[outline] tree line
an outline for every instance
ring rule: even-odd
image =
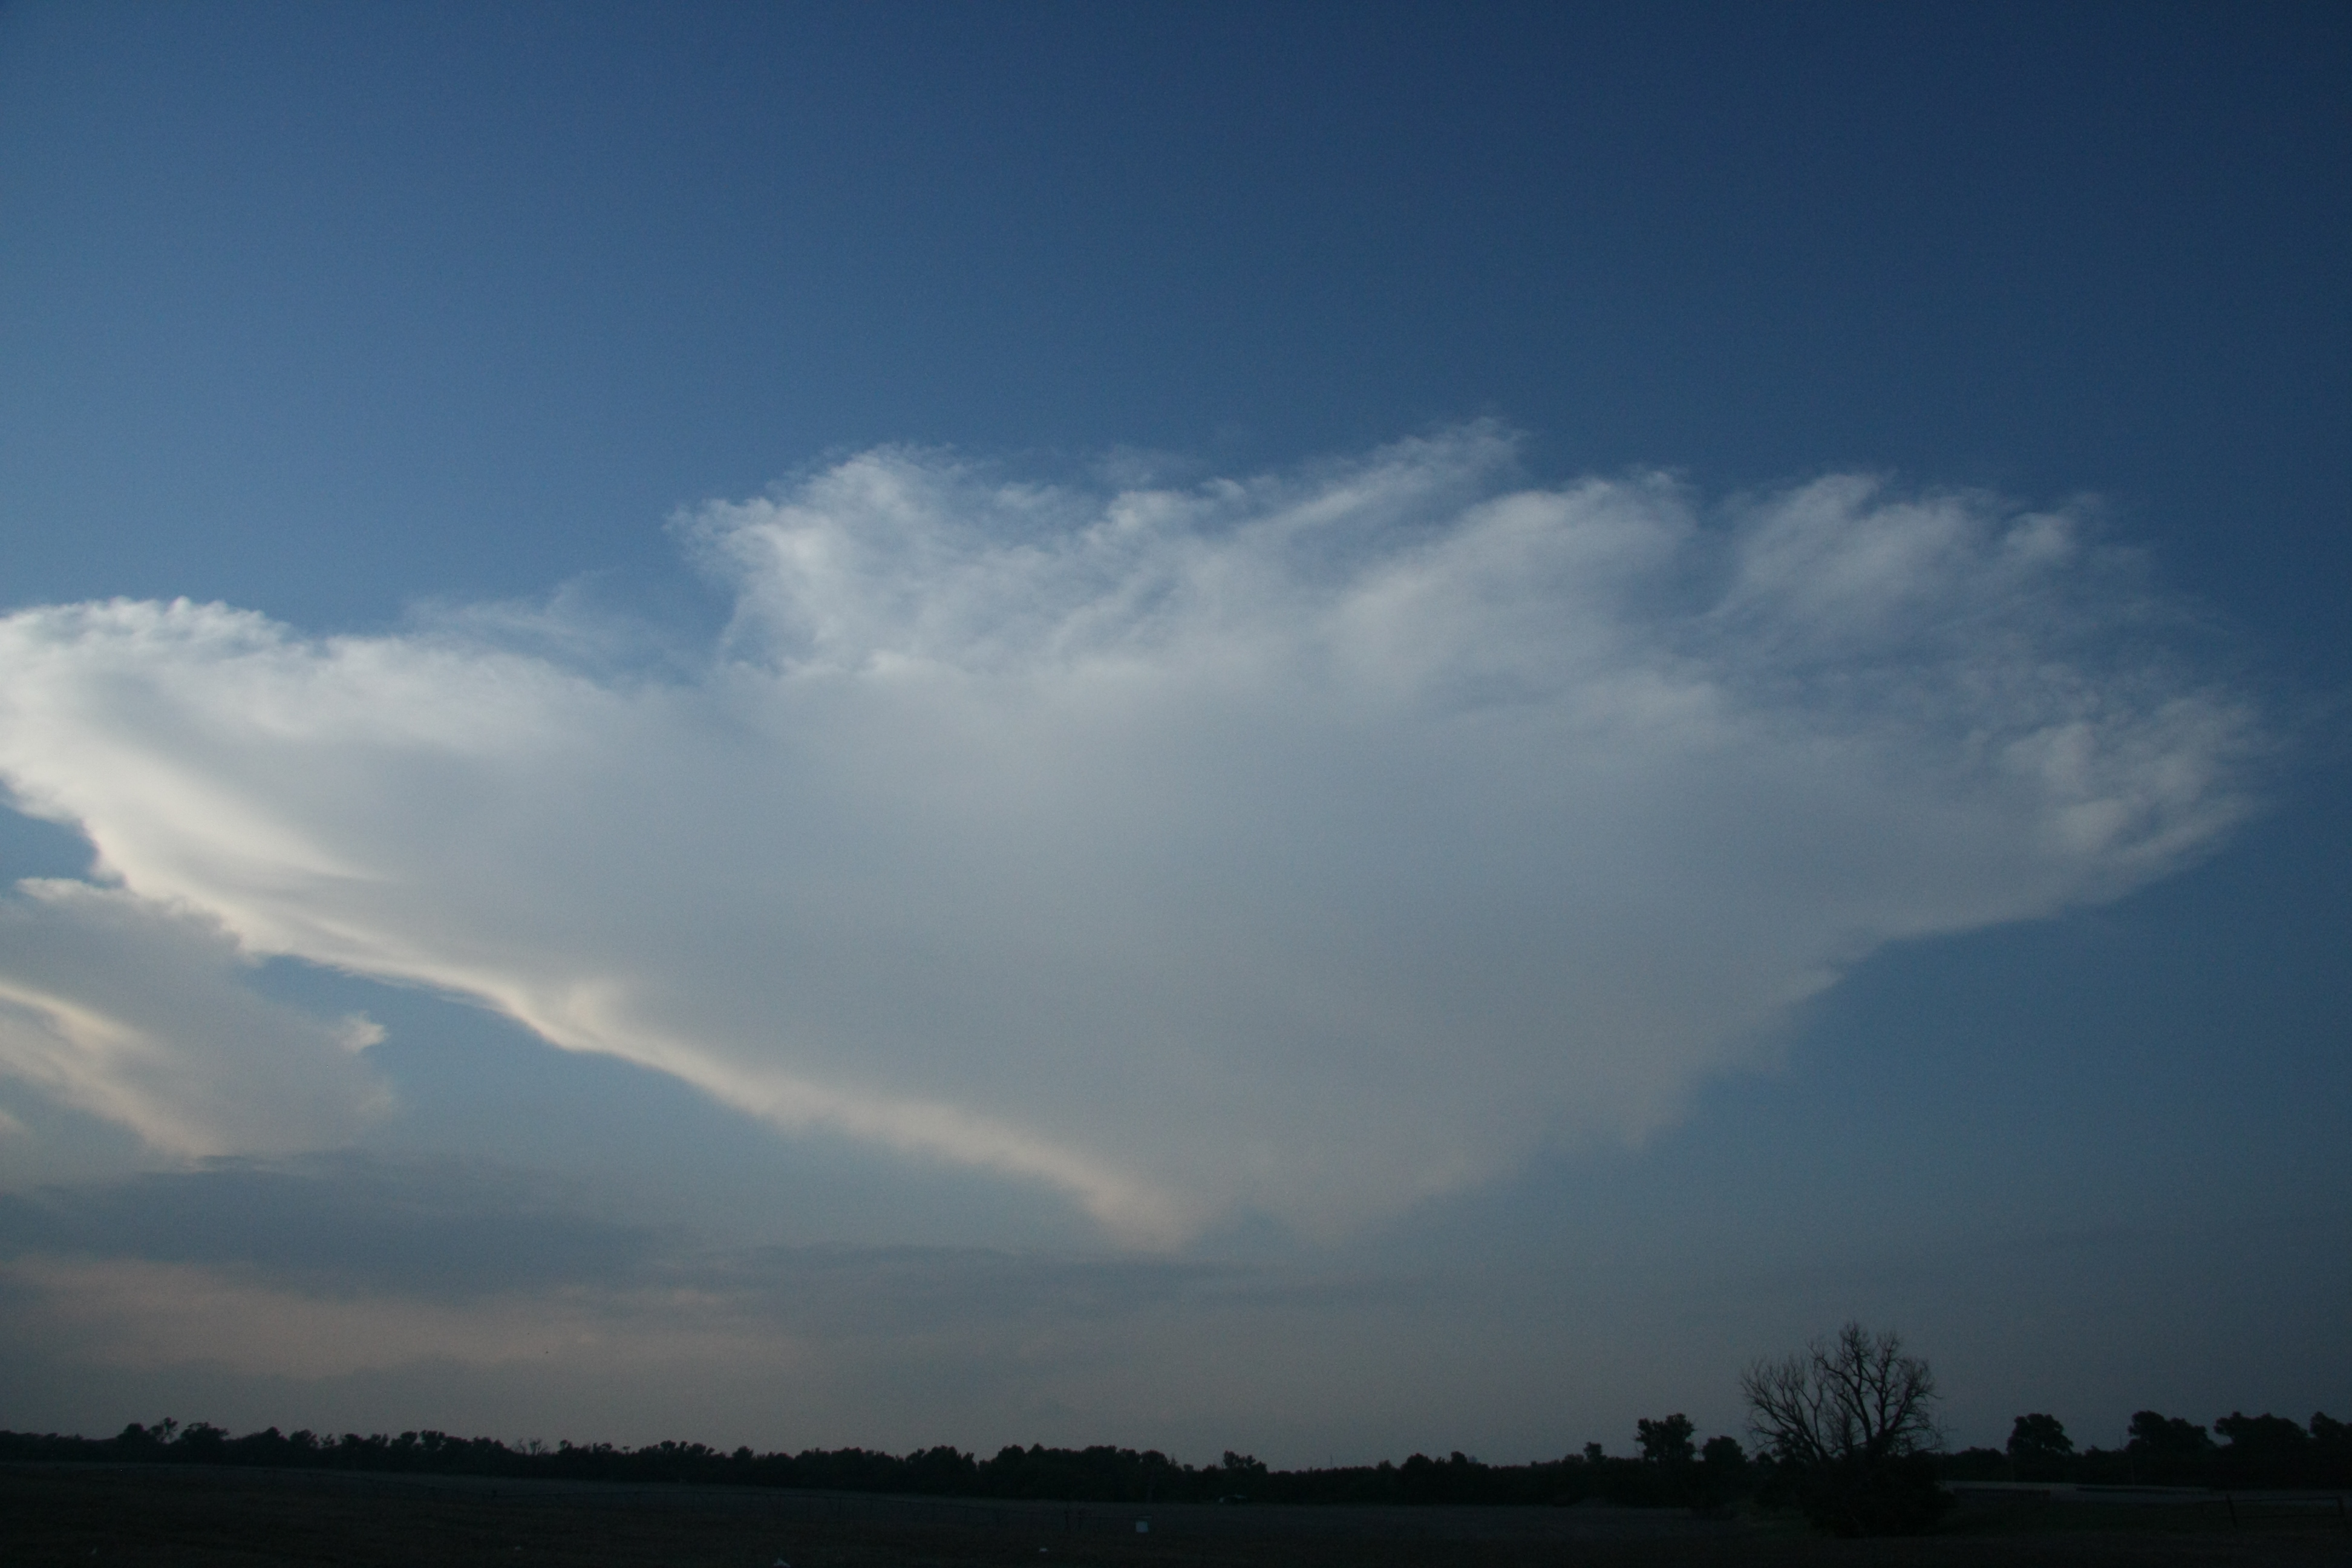
[[[1494,1467],[1457,1451],[1440,1460],[1418,1452],[1402,1463],[1284,1471],[1230,1450],[1214,1465],[1189,1466],[1155,1450],[1005,1447],[988,1459],[945,1445],[898,1455],[854,1447],[762,1453],[668,1441],[639,1447],[462,1438],[436,1431],[331,1436],[272,1428],[238,1436],[208,1423],[131,1425],[110,1438],[0,1432],[0,1461],[167,1463],[527,1479],[736,1486],[998,1500],[1140,1504],[1211,1503],[1570,1505],[1589,1500],[1722,1513],[1739,1502],[1799,1509],[1818,1530],[1847,1536],[1928,1530],[1952,1504],[1949,1484],[1974,1480],[2263,1488],[2352,1488],[2352,1426],[2315,1413],[2308,1423],[2232,1413],[2207,1427],[2147,1409],[2133,1415],[2123,1448],[2077,1450],[2056,1417],[2042,1412],[2017,1416],[2006,1447],[1943,1451],[1933,1372],[1896,1337],[1852,1323],[1793,1356],[1755,1363],[1741,1378],[1754,1452],[1726,1434],[1698,1444],[1694,1424],[1682,1413],[1636,1422],[1636,1456],[1610,1456],[1598,1442],[1556,1460]]]
[[[1686,1505],[1696,1498],[1681,1471],[1691,1424],[1680,1415],[1641,1426],[1680,1435],[1680,1450],[1669,1441],[1663,1458],[1610,1458],[1598,1443],[1559,1460],[1515,1466],[1487,1464],[1457,1451],[1442,1459],[1417,1453],[1401,1463],[1276,1471],[1252,1456],[1227,1451],[1217,1463],[1194,1467],[1155,1451],[1097,1445],[1081,1449],[1009,1446],[986,1459],[945,1445],[898,1455],[856,1447],[764,1453],[670,1441],[633,1448],[607,1444],[520,1444],[427,1431],[334,1436],[272,1428],[238,1436],[208,1423],[131,1425],[111,1438],[0,1432],[0,1461],[165,1463],[499,1478],[761,1487],[1013,1500],[1137,1503],[1568,1504],[1593,1498],[1636,1506]],[[1690,1467],[1693,1479],[1721,1479],[1727,1500],[1747,1463],[1735,1439],[1718,1438]]]
[[[1943,1458],[1942,1468],[1948,1479],[2074,1484],[2190,1486],[2231,1489],[2352,1488],[2352,1426],[2317,1412],[2305,1424],[2267,1413],[2254,1416],[2234,1412],[2207,1426],[2143,1409],[2131,1416],[2126,1442],[2119,1448],[2077,1450],[2057,1418],[2042,1412],[2019,1415],[2004,1448],[1973,1447]]]
[[[109,1438],[0,1432],[0,1460],[185,1464],[506,1478],[727,1485],[1021,1500],[1404,1504],[1568,1504],[1592,1500],[1625,1506],[1708,1508],[1794,1483],[1777,1455],[1749,1453],[1729,1435],[1696,1444],[1694,1425],[1681,1414],[1637,1423],[1635,1455],[1610,1456],[1598,1442],[1559,1460],[1492,1466],[1460,1452],[1363,1466],[1275,1471],[1253,1457],[1228,1452],[1215,1465],[1188,1466],[1154,1450],[1006,1447],[988,1459],[944,1445],[898,1455],[855,1447],[764,1453],[670,1441],[634,1448],[606,1444],[516,1444],[426,1430],[368,1436],[269,1429],[236,1436],[206,1422],[133,1424]],[[2054,1416],[2021,1415],[2007,1446],[1927,1455],[1937,1480],[2206,1486],[2234,1489],[2352,1487],[2352,1426],[2316,1413],[2306,1426],[2276,1415],[2225,1415],[2209,1427],[2142,1410],[2120,1448],[2076,1450]]]
[[[1822,1531],[1845,1535],[1906,1533],[1929,1529],[1953,1504],[1951,1483],[1986,1480],[2245,1489],[2352,1487],[2352,1427],[2315,1412],[2306,1427],[2282,1416],[2232,1414],[2206,1427],[2148,1409],[2134,1414],[2123,1449],[2075,1451],[2057,1417],[2042,1412],[2017,1416],[2006,1448],[1945,1452],[1934,1409],[1939,1394],[1926,1362],[1905,1353],[1899,1337],[1850,1322],[1832,1339],[1813,1342],[1801,1354],[1752,1364],[1740,1384],[1770,1468],[1759,1496],[1780,1492]]]

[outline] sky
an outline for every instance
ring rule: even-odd
[[[1632,1445],[1637,1416],[1739,1434],[1738,1373],[1852,1320],[1898,1332],[1937,1369],[1949,1441],[1998,1445],[2027,1410],[2114,1447],[2131,1414],[2352,1413],[2352,632],[2351,15],[2333,5],[10,5],[0,22],[0,1427],[108,1434],[130,1420],[798,1448],[1108,1443],[1298,1467],[1462,1450],[1499,1464]]]

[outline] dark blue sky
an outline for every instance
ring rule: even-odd
[[[109,845],[124,888],[184,900],[273,963],[235,983],[243,1006],[363,1014],[389,1032],[365,1053],[404,1108],[362,1131],[257,1111],[196,1152],[281,1162],[322,1204],[362,1186],[355,1147],[453,1203],[449,1161],[572,1184],[719,1268],[713,1247],[885,1244],[1095,1257],[1178,1327],[1158,1371],[1119,1378],[1073,1361],[1045,1404],[1004,1393],[1013,1342],[978,1336],[941,1364],[957,1393],[891,1384],[883,1361],[803,1390],[812,1409],[878,1412],[871,1426],[771,1431],[753,1412],[635,1373],[574,1369],[460,1407],[485,1426],[567,1422],[573,1437],[673,1435],[757,1442],[1226,1442],[1319,1458],[1340,1429],[1379,1450],[1486,1446],[1490,1458],[1621,1445],[1635,1414],[1735,1424],[1727,1369],[1857,1311],[1940,1350],[1969,1440],[1999,1441],[2012,1406],[2056,1409],[2108,1442],[2139,1404],[2210,1419],[2232,1405],[2352,1405],[2352,1357],[2325,1304],[2343,1300],[2350,1166],[2336,1123],[2347,1089],[2352,637],[2352,14],[2340,5],[157,6],[25,5],[0,9],[0,612],[123,596],[224,602],[299,633],[384,635],[398,658],[477,627],[489,601],[544,606],[565,669],[643,671],[643,623],[683,689],[721,626],[764,625],[749,569],[709,552],[768,537],[708,505],[772,494],[818,510],[858,454],[902,447],[904,483],[1061,483],[1068,493],[1278,476],[1312,490],[1409,437],[1430,437],[1429,484],[1489,460],[1458,454],[1489,430],[1513,442],[1490,494],[1666,471],[1718,531],[1826,473],[1878,476],[1980,520],[2065,509],[2088,543],[2139,553],[2072,596],[1992,598],[1995,571],[1902,612],[2030,649],[2002,678],[2058,660],[2096,695],[2082,710],[2141,715],[2135,798],[2179,808],[2186,753],[2165,704],[2221,692],[2255,718],[2228,780],[2252,804],[2136,869],[2011,868],[1999,897],[1924,836],[1887,861],[1865,913],[1809,959],[1838,982],[1700,1051],[1673,1107],[1594,1139],[1564,1110],[1510,1152],[1328,1232],[1301,1218],[1313,1175],[1203,1200],[1212,1217],[1148,1247],[1021,1183],[1069,1177],[797,1122],[731,1079],[647,1070],[658,1052],[549,1002],[522,960],[349,933],[366,921],[340,904],[260,907],[255,880],[206,858],[232,815],[345,857],[337,865],[416,865],[391,818],[424,800],[471,828],[495,789],[436,774],[337,828],[303,815],[404,763],[327,722],[297,799],[215,791],[131,802],[117,776],[191,778],[238,742],[223,715],[261,697],[100,712],[0,748],[18,801]],[[20,1407],[95,1429],[171,1394],[231,1423],[463,1426],[419,1359],[436,1331],[507,1367],[509,1331],[418,1317],[361,1360],[280,1366],[119,1310],[177,1350],[59,1340],[71,1376],[9,1363]],[[20,1042],[0,1061],[5,1184],[195,1181],[161,1100],[136,1113]],[[562,847],[607,844],[613,821],[650,907],[754,876],[751,842],[563,796],[583,837],[517,851],[506,882],[556,910]],[[1344,1351],[1303,1354],[1290,1394],[1192,1384],[1182,1351],[1241,1322],[1272,1345],[1393,1345],[1467,1321],[1452,1375],[1356,1406]],[[1432,830],[1463,866],[1420,882],[1464,973],[1509,971],[1507,856]],[[70,1302],[89,1257],[166,1268],[199,1256],[0,1226],[11,1267]],[[1760,698],[1748,734],[1892,735],[1884,695],[1830,715],[1818,686]],[[1355,753],[1250,751],[1177,715],[1152,766],[1231,743],[1286,800]],[[874,889],[914,850],[888,821],[840,826],[868,847],[792,874]],[[540,676],[426,675],[370,701],[471,711]],[[79,874],[77,839],[10,816],[0,846],[6,878]],[[1656,673],[1687,658],[1815,680],[1777,641],[1701,646],[1659,632]],[[1364,861],[1264,858],[1267,910],[1357,879]],[[1187,1258],[1268,1272],[1205,1307],[1163,1273]],[[693,795],[709,716],[631,788]],[[966,1104],[954,1062],[894,1063],[893,1093]],[[1725,897],[1815,897],[1806,873],[1726,871]],[[1787,843],[1842,865],[1808,825],[1844,799],[1828,783],[1786,820]],[[1386,796],[1331,808],[1332,842],[1397,824]],[[628,1298],[644,1249],[582,1261],[583,1279]],[[1579,1313],[1585,1355],[1550,1345],[1547,1300]],[[1623,907],[1688,896],[1626,871]],[[959,927],[908,941],[941,974]],[[1419,796],[1434,816],[1469,812],[1470,795]],[[748,1188],[793,1216],[749,1224]]]
[[[706,494],[747,494],[833,450],[904,440],[1082,456],[1129,444],[1250,466],[1361,447],[1436,423],[1492,413],[1528,430],[1540,471],[1673,468],[1719,491],[1854,466],[2050,499],[2095,490],[2189,584],[2305,647],[2330,641],[2352,572],[2343,525],[2352,312],[2339,280],[2352,207],[2340,7],[2129,6],[1484,7],[1474,20],[1413,6],[387,8],[317,17],[263,5],[187,13],[18,7],[5,56],[7,496],[16,602],[120,592],[218,595],[313,624],[391,616],[412,594],[539,594],[554,578],[665,560],[654,521]]]

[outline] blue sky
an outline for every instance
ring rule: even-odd
[[[1306,1464],[1463,1448],[1496,1461],[1558,1456],[1674,1409],[1737,1431],[1736,1373],[1852,1317],[1903,1331],[1942,1373],[1955,1440],[1998,1443],[2029,1408],[2112,1444],[2131,1413],[2347,1407],[2347,986],[2352,312],[2340,280],[2352,204],[2352,25],[2334,7],[1333,7],[26,6],[0,22],[0,1384],[12,1426],[104,1431],[133,1418],[785,1446],[1111,1442]]]

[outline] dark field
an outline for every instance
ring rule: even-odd
[[[2241,1506],[2236,1527],[2220,1506],[2017,1501],[1969,1506],[1947,1533],[1917,1541],[1824,1542],[1779,1520],[1705,1521],[1665,1511],[1607,1509],[1389,1509],[1002,1504],[719,1489],[659,1488],[164,1467],[0,1466],[0,1565],[118,1563],[197,1568],[400,1564],[678,1568],[959,1568],[1013,1564],[1137,1568],[1270,1568],[1575,1565],[2049,1564],[2352,1563],[2352,1532],[2332,1509]]]

